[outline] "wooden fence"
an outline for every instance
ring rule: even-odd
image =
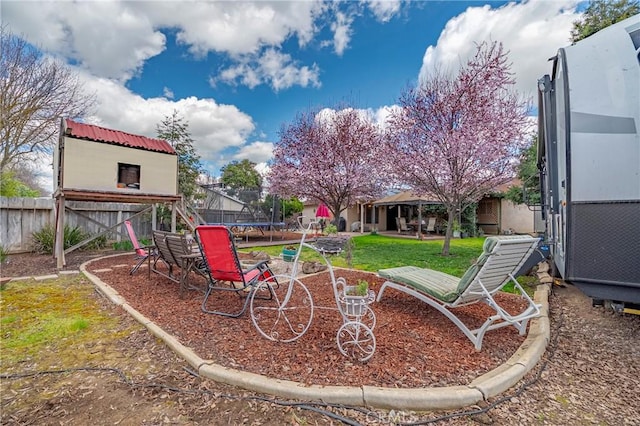
[[[32,234],[47,226],[55,227],[55,217],[54,198],[14,198],[0,197],[0,245],[10,253],[32,251]],[[104,231],[95,221],[107,227],[113,226],[147,207],[146,205],[122,203],[81,202],[66,202],[71,211],[67,211],[65,217],[66,224],[71,227],[77,227],[92,235]],[[133,219],[132,223],[138,239],[151,237],[151,215],[144,214]],[[107,240],[113,241],[128,240],[125,230],[121,228],[107,234]]]

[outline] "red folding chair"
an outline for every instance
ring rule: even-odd
[[[135,252],[135,258],[138,262],[130,271],[130,275],[134,274],[145,261],[151,257],[155,255],[155,250],[154,246],[141,246],[138,241],[134,231],[131,223],[129,220],[125,220],[123,224],[133,245]]]
[[[238,257],[232,233],[225,226],[215,225],[203,225],[197,227],[195,231],[196,238],[199,244],[206,267],[208,278],[208,287],[202,305],[202,312],[233,317],[239,317],[245,312],[252,294],[259,283],[265,280],[270,280],[276,284],[274,274],[267,264],[268,261],[261,261],[244,270]],[[211,310],[207,308],[207,301],[214,291],[218,291],[222,294],[232,292],[245,299],[241,308],[238,312],[225,312],[218,310]],[[270,286],[268,286],[269,294],[258,298],[269,299],[273,297]],[[226,281],[227,285],[223,285]]]

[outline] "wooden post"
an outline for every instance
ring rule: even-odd
[[[122,215],[122,209],[119,209],[117,215],[117,223],[119,223],[123,222]],[[121,241],[121,235],[120,233],[116,233],[116,240],[119,244]]]
[[[64,267],[66,263],[65,259],[64,248],[64,225],[65,221],[64,217],[65,213],[65,198],[62,194],[57,197],[56,202],[56,206],[57,210],[56,213],[57,217],[56,224],[55,243],[54,252],[57,262],[57,268],[60,269]]]
[[[422,239],[422,218],[421,211],[422,205],[420,201],[418,204],[418,227],[417,225],[418,233],[418,239]]]
[[[176,231],[176,227],[177,207],[177,202],[173,201],[175,202],[172,202],[172,206],[171,225],[171,232],[175,233]]]

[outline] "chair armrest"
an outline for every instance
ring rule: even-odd
[[[258,269],[262,271],[269,269],[269,268],[267,264],[270,260],[261,260],[263,261],[259,261],[247,269],[243,269],[243,273],[249,272],[255,269]]]
[[[151,255],[155,255],[157,252],[157,247],[154,245],[148,245],[144,246],[140,246],[139,248],[134,248],[134,251],[140,250],[144,250],[148,252],[150,256]]]

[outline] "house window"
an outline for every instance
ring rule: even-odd
[[[118,175],[117,188],[125,188],[140,189],[140,165],[135,165],[123,163],[118,163]]]
[[[478,215],[492,215],[493,213],[493,200],[489,199],[482,199],[479,204],[477,211]]]

